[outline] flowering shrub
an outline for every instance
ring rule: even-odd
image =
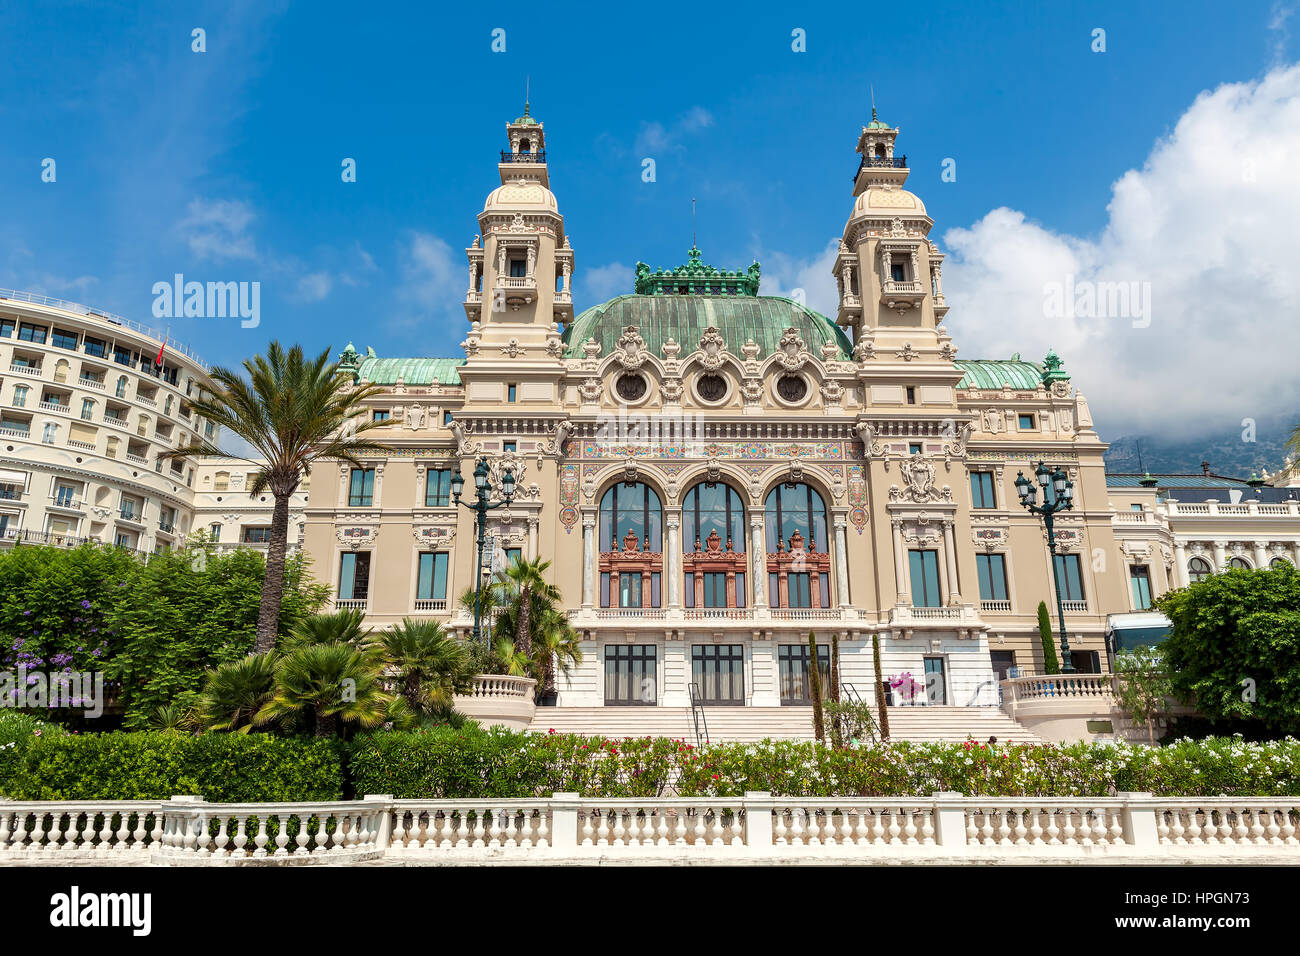
[[[24,713],[0,709],[0,794],[5,794],[7,781],[16,773],[21,764],[23,755],[31,743],[44,737],[54,737],[63,735],[63,728]]]
[[[1181,742],[1158,749],[1125,744],[1005,745],[901,742],[870,747],[836,749],[802,740],[720,744],[697,748],[683,741],[660,738],[623,739],[441,728],[421,733],[375,733],[353,742],[349,768],[356,793],[388,793],[404,797],[524,797],[571,791],[592,797],[737,796],[751,790],[790,796],[883,796],[951,791],[980,796],[1100,796],[1122,791],[1150,791],[1159,795],[1300,795],[1300,743],[1295,738],[1255,745],[1234,737]]]

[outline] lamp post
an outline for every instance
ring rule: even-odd
[[[515,479],[510,468],[505,467],[501,480],[502,501],[490,502],[489,466],[486,458],[479,458],[473,472],[475,498],[472,503],[461,500],[465,481],[458,468],[452,477],[450,483],[455,502],[475,512],[477,537],[473,639],[476,643],[481,637],[481,624],[482,555],[485,544],[486,515],[488,511],[510,504],[515,492]]]
[[[1070,652],[1065,624],[1060,573],[1056,561],[1057,552],[1054,531],[1054,517],[1056,513],[1072,509],[1073,484],[1061,469],[1049,470],[1041,460],[1035,472],[1038,487],[1042,487],[1044,492],[1044,505],[1036,504],[1037,486],[1020,472],[1015,482],[1020,502],[1029,512],[1043,517],[1048,539],[1058,610],[1063,673],[1073,673],[1075,669],[1070,658]],[[1047,493],[1049,486],[1055,492],[1049,502]]]

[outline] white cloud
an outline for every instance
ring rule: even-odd
[[[833,319],[838,308],[838,294],[832,271],[839,245],[839,238],[832,238],[821,252],[809,259],[794,257],[779,251],[769,251],[759,255],[762,271],[760,291],[762,295],[784,296],[801,301],[810,308]]]
[[[399,313],[390,324],[399,327],[412,327],[434,317],[444,318],[460,310],[468,283],[467,266],[461,265],[448,243],[433,234],[412,231],[399,248],[399,267],[400,285],[397,291]]]
[[[684,148],[680,141],[684,135],[713,126],[714,120],[712,114],[703,107],[696,106],[689,110],[669,126],[657,121],[643,123],[635,141],[635,149],[638,155],[646,155],[659,154]]]
[[[575,274],[573,284],[575,295],[580,297],[582,308],[602,303],[618,295],[633,293],[635,284],[635,272],[633,267],[619,263],[611,263],[597,267],[583,270]]]
[[[1099,427],[1109,436],[1142,431],[1175,439],[1231,425],[1244,417],[1267,418],[1300,403],[1300,380],[1294,371],[1300,336],[1295,319],[1300,283],[1295,261],[1300,204],[1300,180],[1294,172],[1294,157],[1300,154],[1300,64],[1247,83],[1227,84],[1198,96],[1168,136],[1157,142],[1141,170],[1129,170],[1113,185],[1106,226],[1096,238],[1070,236],[1029,221],[1022,212],[999,207],[969,227],[947,230],[944,288],[952,309],[946,321],[965,357],[1041,356],[1054,347],[1090,402]],[[1045,288],[1070,276],[1075,283],[1116,281],[1150,283],[1150,325],[1121,318],[1054,318],[1045,313]]]
[[[257,256],[254,240],[249,230],[255,216],[252,206],[243,200],[206,200],[196,197],[188,205],[186,215],[177,225],[178,232],[197,258],[219,261],[233,259],[251,259]]]
[[[295,297],[298,301],[310,303],[322,301],[329,295],[333,285],[333,280],[330,274],[326,272],[314,272],[303,276],[298,279],[295,290]]]

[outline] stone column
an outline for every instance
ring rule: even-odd
[[[1214,559],[1214,571],[1221,571],[1226,567],[1227,561],[1226,546],[1227,542],[1218,540],[1212,542]]]
[[[1264,542],[1255,541],[1253,549],[1255,565],[1256,569],[1262,569],[1268,567],[1268,559]]]
[[[667,552],[665,566],[667,577],[668,607],[678,609],[681,605],[680,591],[681,565],[680,530],[681,516],[679,512],[664,515],[667,529]]]
[[[842,514],[835,514],[833,519],[835,542],[836,583],[838,591],[838,605],[842,608],[850,607],[848,579],[846,530],[847,522],[846,516]]]
[[[570,284],[572,267],[572,263],[567,260],[562,263],[562,291],[566,293],[570,292]]]
[[[528,552],[529,560],[536,561],[538,557],[538,533],[539,519],[535,517],[528,518]]]
[[[1176,588],[1188,586],[1189,582],[1187,566],[1188,558],[1185,545],[1181,543],[1175,542],[1174,547],[1175,564],[1173,580],[1171,587]]]
[[[593,598],[594,590],[594,574],[596,565],[595,544],[595,529],[597,517],[595,513],[587,513],[582,516],[583,530],[583,583],[582,587],[583,607],[588,609],[594,606]]]
[[[902,519],[895,518],[892,522],[892,528],[897,594],[897,604],[906,605],[912,603],[908,592],[907,569],[902,531]]]
[[[954,538],[953,521],[949,520],[943,524],[944,532],[945,558],[948,582],[949,605],[954,606],[961,603],[960,587],[958,577]]]
[[[767,575],[765,564],[765,513],[755,512],[750,514],[751,544],[751,556],[750,560],[753,598],[752,603],[753,608],[767,607],[766,587]]]

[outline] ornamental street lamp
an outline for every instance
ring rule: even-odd
[[[482,574],[482,556],[485,545],[485,529],[487,512],[510,504],[515,492],[516,482],[510,467],[504,469],[501,480],[502,501],[489,502],[491,490],[489,477],[490,471],[486,458],[479,458],[473,472],[475,499],[472,503],[463,501],[461,497],[465,482],[458,468],[449,481],[455,502],[475,512],[477,543],[473,638],[476,643],[480,638]]]
[[[1020,472],[1015,482],[1020,502],[1030,513],[1042,516],[1047,532],[1057,599],[1063,673],[1074,673],[1075,669],[1071,660],[1064,616],[1061,582],[1054,531],[1054,517],[1056,513],[1072,509],[1073,484],[1061,469],[1049,470],[1041,460],[1035,472],[1037,484],[1044,492],[1044,505],[1036,505],[1037,486]],[[1049,486],[1054,493],[1048,501]]]

